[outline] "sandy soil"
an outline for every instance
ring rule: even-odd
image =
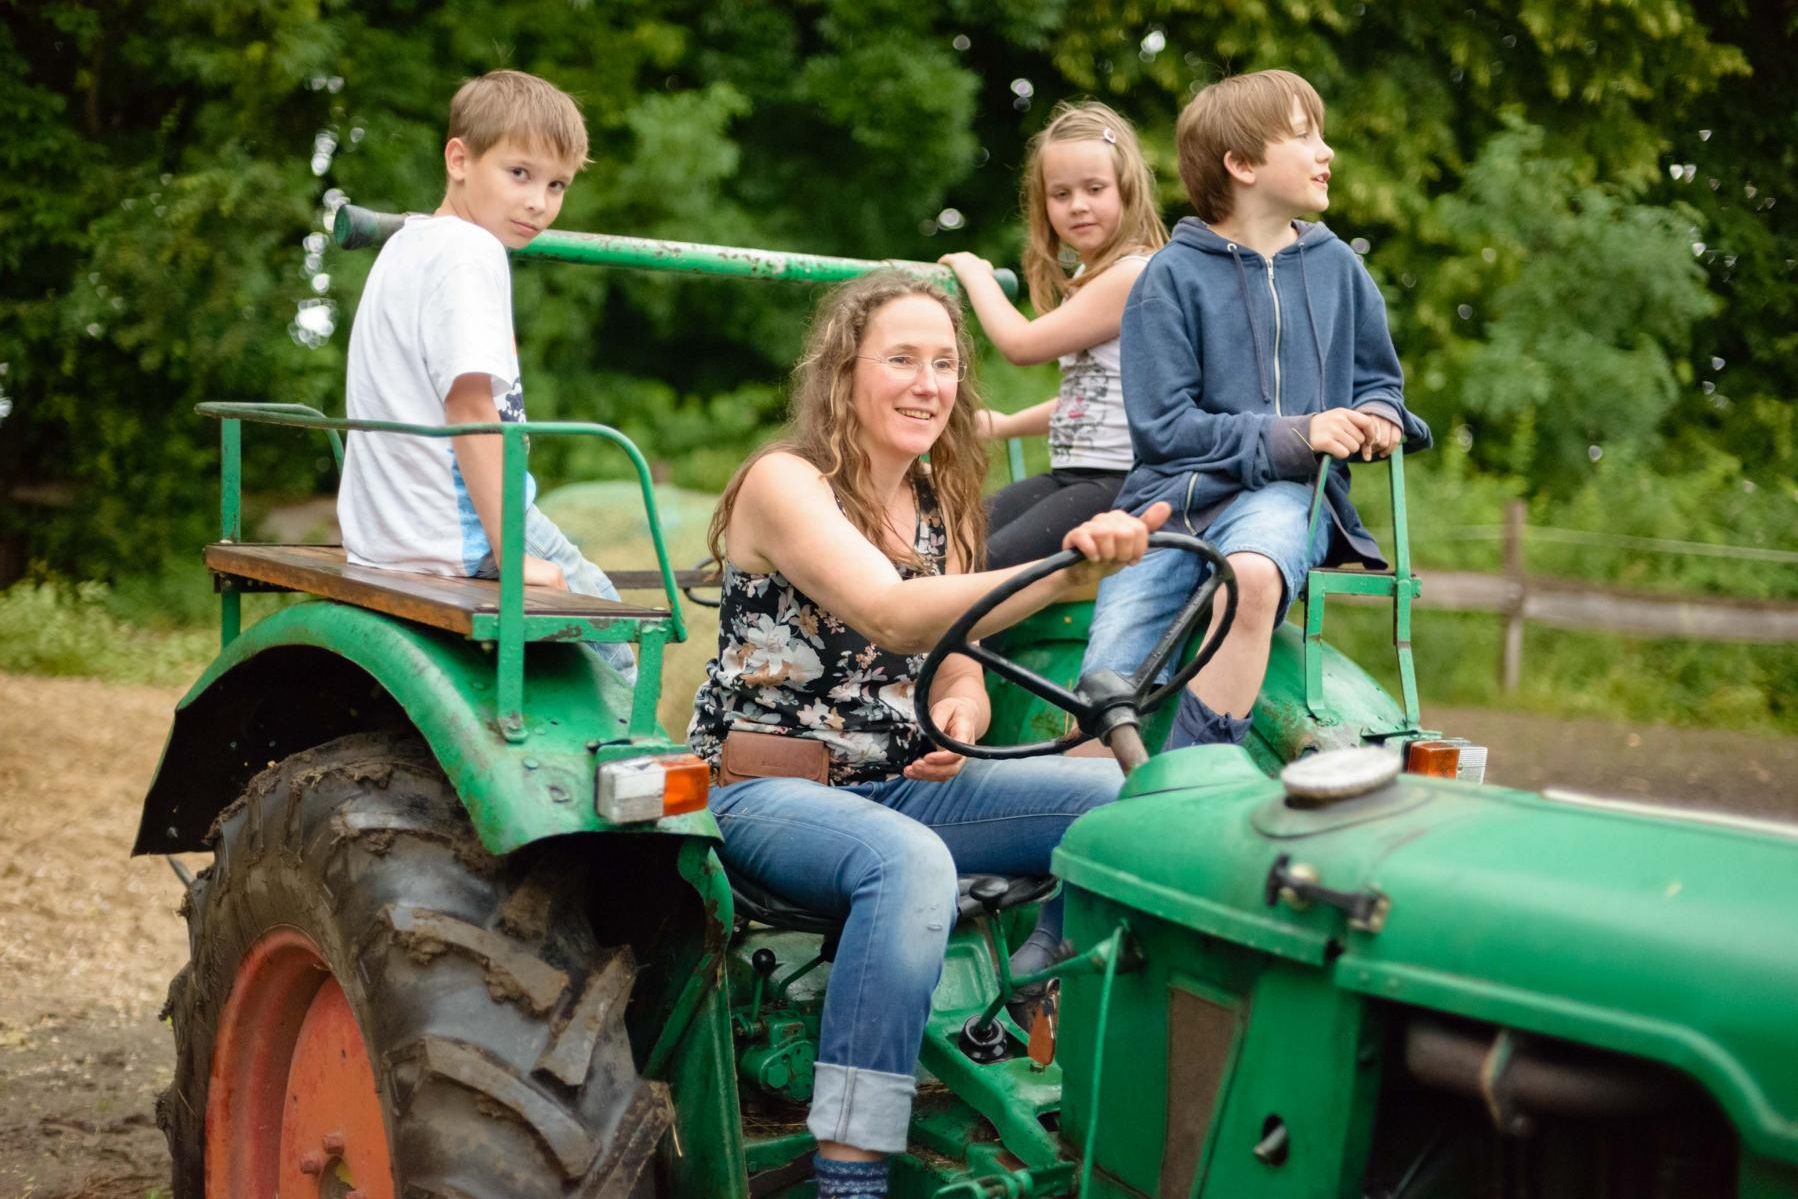
[[[167,1155],[153,1117],[154,1098],[171,1073],[172,1039],[158,1017],[167,981],[186,958],[185,932],[176,912],[181,886],[162,858],[129,859],[140,802],[163,742],[178,690],[0,675],[0,990],[0,1199],[141,1199],[167,1190]],[[1778,739],[1468,710],[1426,712],[1431,725],[1492,746],[1491,781],[1533,788],[1556,783],[1604,795],[1659,798],[1735,808],[1759,815],[1798,818],[1798,738]]]
[[[167,1185],[166,1148],[153,1120],[153,1100],[171,1073],[172,1038],[158,1017],[168,979],[186,958],[185,930],[175,913],[182,887],[162,858],[129,858],[139,804],[154,768],[179,690],[0,675],[0,980],[0,1179],[0,1197],[142,1197]]]

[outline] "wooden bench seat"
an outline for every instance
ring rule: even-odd
[[[356,605],[466,636],[472,635],[475,617],[498,614],[500,585],[494,580],[460,578],[350,565],[341,546],[214,543],[205,547],[205,563],[214,573],[254,582],[265,588],[297,591]],[[589,597],[545,587],[527,586],[523,593],[526,618],[661,619],[668,617],[668,610]],[[623,572],[640,588],[651,586],[661,589],[658,572]],[[703,586],[717,581],[709,572],[681,572],[683,585]]]

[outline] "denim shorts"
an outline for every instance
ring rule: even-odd
[[[1082,672],[1108,668],[1128,677],[1139,666],[1210,570],[1204,559],[1181,550],[1165,549],[1150,552],[1142,561],[1106,578],[1100,586]],[[1282,622],[1293,599],[1304,591],[1308,570],[1324,561],[1329,548],[1333,522],[1326,515],[1309,547],[1306,542],[1313,491],[1309,484],[1282,481],[1237,495],[1200,535],[1221,554],[1257,553],[1275,563],[1285,584],[1274,622]]]

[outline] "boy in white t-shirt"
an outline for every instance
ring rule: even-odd
[[[444,199],[433,215],[411,215],[383,246],[366,283],[351,332],[346,389],[349,417],[432,425],[523,421],[526,416],[513,327],[508,250],[522,247],[555,221],[569,182],[585,163],[589,139],[574,100],[541,78],[501,69],[465,83],[452,100],[444,158],[448,180]],[[351,433],[337,508],[349,563],[462,577],[497,578],[503,485],[501,438],[491,435],[433,439],[406,434]],[[616,600],[614,586],[535,506],[535,481],[526,477],[524,582]],[[593,645],[629,682],[635,679],[635,662],[627,646]]]

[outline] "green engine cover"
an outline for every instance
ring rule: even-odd
[[[1196,1169],[1208,1180],[1202,1195],[1325,1195],[1359,1178],[1367,1138],[1347,1114],[1366,1107],[1378,1047],[1367,1021],[1421,1008],[1660,1062],[1691,1078],[1711,1096],[1740,1135],[1745,1173],[1798,1165],[1798,830],[1610,801],[1580,800],[1408,776],[1371,794],[1318,809],[1293,808],[1240,748],[1208,747],[1159,755],[1130,776],[1122,800],[1078,821],[1054,855],[1054,868],[1069,884],[1068,933],[1082,946],[1104,937],[1123,919],[1142,937],[1146,970],[1120,979],[1113,998],[1099,1090],[1097,1167],[1146,1193],[1163,1193],[1182,1118],[1194,1143],[1253,1146],[1274,1112],[1290,1127],[1290,1157],[1277,1171],[1245,1152],[1179,1163],[1176,1192],[1185,1194]],[[1097,984],[1088,977],[1065,984],[1063,1062],[1068,1084],[1067,1126],[1083,1137],[1095,1113],[1085,1104],[1096,1057]],[[1378,891],[1390,905],[1377,929],[1355,929],[1335,906],[1268,904],[1268,873],[1282,854],[1337,892]]]

